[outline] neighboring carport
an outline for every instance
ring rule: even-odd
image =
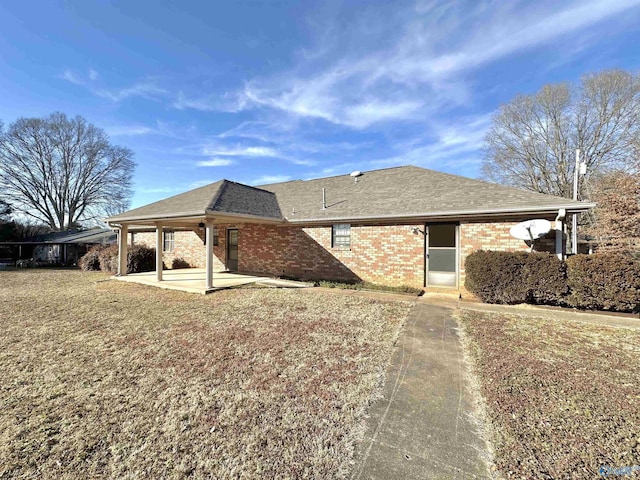
[[[64,264],[74,263],[92,247],[98,245],[107,245],[115,243],[117,237],[110,228],[94,228],[87,230],[73,230],[54,232],[36,236],[19,241],[12,241],[0,242],[0,246],[12,250],[12,261],[33,259],[37,262],[36,254],[39,247],[46,247],[52,252],[47,260],[53,263],[58,262]]]
[[[196,231],[203,228],[205,235],[205,290],[215,289],[214,281],[213,242],[214,229],[217,224],[242,223],[271,224],[280,224],[284,221],[274,193],[226,180],[222,180],[217,182],[108,218],[109,225],[118,230],[118,249],[119,253],[118,276],[122,277],[127,275],[128,234],[130,229],[138,227],[155,229],[156,264],[155,275],[155,282],[163,282],[163,233],[165,229],[184,229]]]

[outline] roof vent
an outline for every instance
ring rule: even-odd
[[[354,182],[357,183],[358,181],[358,177],[359,177],[363,175],[361,171],[354,171],[350,173],[350,176],[354,178]]]

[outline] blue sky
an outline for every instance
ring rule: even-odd
[[[640,0],[507,2],[503,1],[325,1],[251,0],[163,2],[159,1],[79,1],[0,2],[0,118],[6,125],[21,116],[43,116],[55,111],[81,115],[108,132],[113,143],[133,149],[136,162],[134,207],[223,178],[254,184],[331,175],[408,164],[474,177],[479,174],[482,140],[497,107],[519,93],[531,93],[547,82],[576,81],[582,74],[617,67],[637,72],[640,60]]]

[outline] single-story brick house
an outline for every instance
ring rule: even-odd
[[[404,166],[311,180],[298,180],[255,187],[223,180],[108,218],[109,224],[119,230],[120,259],[126,259],[127,245],[143,243],[157,247],[157,280],[162,281],[162,260],[169,266],[174,258],[181,258],[193,266],[206,267],[208,289],[214,271],[232,271],[315,280],[364,281],[387,285],[462,288],[464,284],[464,261],[467,255],[478,249],[527,250],[527,242],[511,237],[508,230],[516,223],[527,219],[542,218],[555,222],[555,230],[535,242],[534,249],[552,251],[562,257],[565,247],[564,222],[568,215],[588,211],[593,204],[522,190],[412,166]],[[120,275],[126,275],[126,264],[121,263]]]

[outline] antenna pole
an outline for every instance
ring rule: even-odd
[[[579,180],[580,158],[580,149],[576,149],[576,159],[574,171],[573,188],[573,200],[576,201],[578,200],[578,184]],[[578,225],[577,220],[578,216],[575,212],[572,216],[572,235],[571,239],[572,247],[572,254],[578,254],[577,239],[577,231]]]
[[[322,209],[325,210],[326,208],[326,192],[325,188],[322,188]]]

